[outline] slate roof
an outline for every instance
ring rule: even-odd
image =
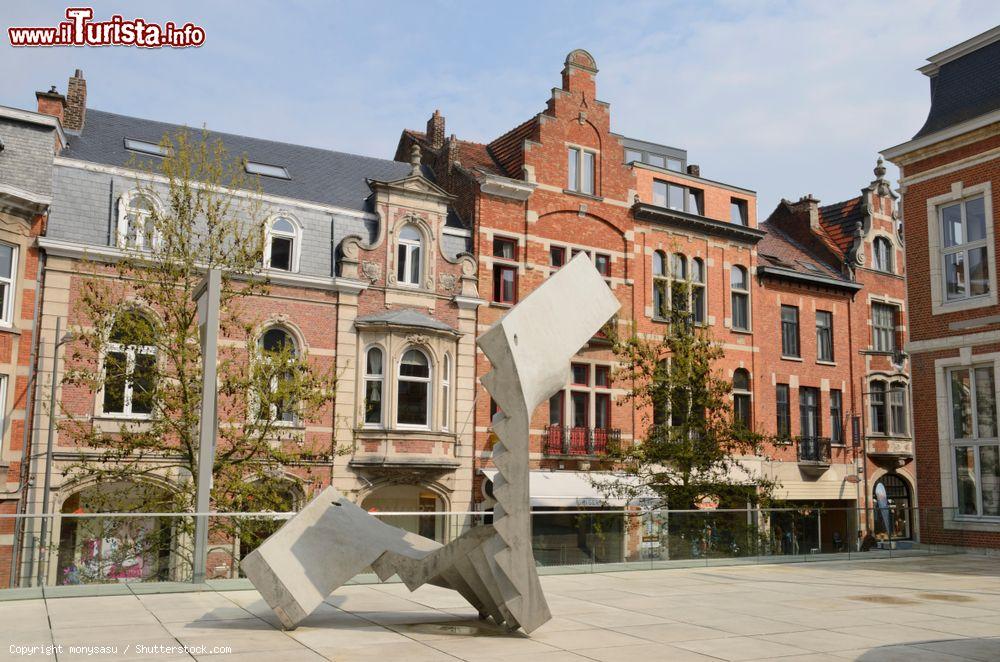
[[[378,313],[356,319],[355,323],[360,325],[381,326],[379,325],[413,327],[458,333],[455,329],[442,321],[434,319],[415,310],[403,308]]]
[[[940,69],[930,77],[931,95],[931,107],[924,125],[913,137],[918,138],[1000,109],[1000,39],[955,59],[941,64]]]
[[[860,196],[844,201],[819,207],[819,220],[829,239],[833,242],[840,253],[846,255],[854,240],[854,232],[857,225],[863,221],[863,216],[861,202],[862,198]]]
[[[815,256],[804,246],[793,239],[787,234],[778,228],[768,223],[764,223],[760,227],[768,234],[756,245],[761,266],[772,266],[792,271],[807,276],[829,278],[848,283],[852,282],[838,270]]]
[[[286,167],[292,179],[286,180],[260,176],[263,193],[362,211],[367,210],[366,201],[371,192],[366,182],[369,178],[386,182],[400,179],[410,174],[410,165],[406,163],[214,131],[209,133],[209,139],[220,138],[231,156],[245,156],[252,161]],[[136,157],[155,164],[160,160],[125,150],[124,139],[129,138],[158,143],[165,134],[172,134],[191,127],[137,118],[88,108],[84,129],[80,135],[70,135],[68,146],[60,156],[111,166],[126,166]],[[433,173],[425,167],[422,173],[433,181]]]

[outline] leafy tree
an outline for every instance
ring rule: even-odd
[[[68,410],[62,429],[81,450],[66,475],[85,484],[129,486],[128,506],[138,512],[193,511],[198,474],[208,469],[213,473],[212,504],[216,511],[288,510],[289,483],[282,473],[286,467],[325,464],[336,451],[332,439],[319,447],[307,444],[300,423],[315,419],[321,411],[329,411],[336,383],[332,371],[319,368],[304,352],[287,342],[262,342],[259,302],[271,289],[261,267],[265,239],[258,182],[246,178],[242,159],[230,157],[220,141],[182,131],[161,141],[168,154],[157,166],[137,161],[136,194],[129,206],[134,222],[122,240],[122,258],[113,264],[85,262],[83,283],[77,296],[74,335],[64,383],[102,398],[105,410],[143,414],[111,423]],[[211,267],[222,271],[220,328],[218,433],[215,461],[211,469],[198,466],[202,362],[195,291]],[[260,542],[267,524],[219,518],[213,522],[213,539],[225,543],[246,528],[246,536]],[[174,521],[174,553],[189,569],[191,517]],[[106,510],[114,510],[124,502],[109,489]],[[164,504],[163,483],[171,485],[168,504]],[[136,498],[154,483],[146,498]]]
[[[609,332],[620,367],[615,378],[632,385],[625,399],[642,412],[645,434],[632,445],[622,444],[611,453],[622,477],[594,479],[595,485],[609,497],[649,503],[655,502],[672,510],[691,510],[706,502],[718,503],[719,507],[744,507],[747,502],[767,501],[776,485],[771,479],[756,472],[739,457],[758,456],[764,453],[766,438],[737,417],[731,401],[732,383],[719,372],[715,364],[725,354],[721,345],[712,339],[709,329],[695,324],[689,307],[688,286],[679,280],[672,283],[671,306],[663,312],[669,324],[662,338],[647,338],[635,332],[623,336],[612,327]],[[748,546],[740,540],[754,537],[746,532],[732,533],[730,520],[721,513],[714,516],[708,512],[671,516],[671,532],[674,547],[719,546],[734,549]],[[723,526],[713,525],[713,517],[722,517]]]

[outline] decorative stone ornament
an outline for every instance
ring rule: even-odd
[[[495,502],[493,524],[473,527],[446,545],[385,524],[342,496],[333,486],[326,489],[244,560],[240,566],[286,628],[293,628],[319,606],[330,593],[370,566],[383,582],[396,574],[411,591],[426,583],[456,590],[477,609],[482,619],[488,617],[509,630],[521,628],[529,633],[552,618],[537,575],[531,544],[531,515],[529,493],[529,425],[533,411],[568,382],[571,358],[618,311],[620,304],[586,255],[581,253],[513,308],[476,341],[494,368],[481,382],[501,408],[491,422],[497,438],[492,455],[498,473],[493,481]]]

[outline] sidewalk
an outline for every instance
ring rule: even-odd
[[[176,647],[173,655],[146,648],[147,659],[172,660],[366,660],[417,662],[435,660],[504,660],[508,662],[747,660],[787,657],[796,660],[1000,660],[1000,560],[967,555],[875,561],[743,566],[546,576],[542,581],[554,618],[530,636],[504,634],[482,622],[457,593],[429,586],[410,594],[402,584],[344,586],[296,631],[284,632],[255,591],[240,591],[34,599],[0,603],[0,640],[16,645],[64,645],[61,655],[20,657],[3,645],[0,659],[136,659],[136,645]],[[85,655],[93,649],[70,651],[69,646],[118,646],[104,655]],[[179,646],[204,647],[204,651],[183,654]],[[209,654],[216,647],[230,647],[230,654]]]

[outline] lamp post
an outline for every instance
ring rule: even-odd
[[[39,562],[37,574],[37,581],[39,586],[43,586],[47,573],[47,562],[46,547],[48,543],[48,529],[51,525],[49,512],[51,481],[56,414],[56,394],[58,383],[58,350],[64,344],[74,339],[74,335],[70,331],[60,338],[61,326],[61,318],[56,317],[55,334],[56,342],[54,343],[51,370],[48,430],[42,502],[42,517],[39,550]]]

